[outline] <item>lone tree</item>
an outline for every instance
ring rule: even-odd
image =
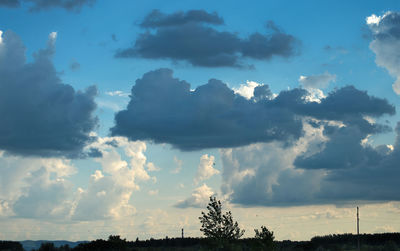
[[[221,202],[214,197],[210,197],[210,201],[207,207],[208,213],[201,212],[202,216],[199,218],[202,225],[201,230],[206,237],[218,240],[218,241],[231,240],[239,239],[244,233],[244,230],[240,230],[238,223],[233,221],[232,215],[230,211],[229,211],[222,215],[222,207]]]
[[[259,240],[263,248],[263,250],[273,250],[274,244],[274,238],[273,231],[269,231],[265,226],[261,226],[261,231],[257,230],[259,229],[254,229],[255,233],[255,238]]]

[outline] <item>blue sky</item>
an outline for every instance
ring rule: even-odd
[[[308,239],[317,234],[354,232],[355,205],[361,205],[362,232],[400,231],[397,215],[400,211],[397,163],[400,157],[398,115],[400,88],[400,13],[398,1],[235,1],[147,1],[122,1],[116,2],[97,0],[74,1],[0,0],[0,117],[0,223],[0,239],[63,239],[76,240],[104,238],[111,234],[119,234],[127,239],[178,236],[184,227],[188,236],[200,236],[198,217],[212,194],[220,198],[250,236],[260,224],[270,227],[279,239]]]

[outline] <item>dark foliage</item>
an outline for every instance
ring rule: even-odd
[[[258,239],[262,250],[273,250],[274,246],[274,238],[273,231],[269,231],[265,226],[261,226],[261,230],[255,229],[255,239]]]
[[[319,236],[313,237],[310,242],[318,246],[322,246],[326,247],[333,246],[338,244],[351,246],[355,246],[357,243],[357,235],[349,234],[333,234],[335,235]],[[400,233],[383,233],[381,234],[360,234],[360,241],[361,245],[370,246],[377,246],[384,245],[388,242],[391,242],[400,247]]]
[[[22,251],[24,250],[22,246],[19,242],[11,241],[0,241],[0,250],[18,251]]]
[[[261,230],[257,231],[256,238],[248,238],[231,240],[227,242],[222,246],[218,246],[216,242],[209,238],[172,238],[143,240],[129,241],[122,239],[117,235],[112,235],[106,240],[100,239],[86,243],[80,243],[77,247],[71,248],[67,245],[57,247],[51,243],[42,243],[42,246],[37,251],[51,250],[64,251],[84,251],[88,250],[101,251],[136,251],[152,250],[157,251],[182,250],[222,250],[253,251],[263,250],[286,251],[316,251],[327,250],[331,251],[340,250],[356,250],[357,244],[357,236],[352,234],[348,234],[321,236],[314,237],[309,241],[273,241],[273,247],[267,247],[259,244],[261,239],[266,238],[273,237],[273,233],[266,228],[261,227]],[[398,251],[400,246],[400,233],[386,233],[382,234],[364,234],[360,236],[361,250],[370,251]],[[0,250],[23,251],[22,247],[18,242],[0,241]]]
[[[219,242],[226,240],[236,240],[240,238],[244,234],[244,230],[240,230],[238,223],[233,221],[232,215],[230,211],[229,211],[222,215],[222,207],[221,202],[214,197],[210,197],[210,201],[207,207],[208,213],[202,212],[202,216],[199,218],[202,225],[201,230],[206,237],[213,239]]]

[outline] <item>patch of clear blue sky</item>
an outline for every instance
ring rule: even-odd
[[[298,86],[297,78],[301,75],[319,74],[326,71],[337,75],[337,81],[327,91],[334,87],[351,84],[379,97],[385,97],[399,109],[400,103],[398,96],[393,93],[391,86],[393,79],[385,70],[375,65],[375,56],[368,48],[370,40],[362,37],[366,30],[365,18],[373,13],[382,14],[388,10],[399,10],[400,6],[398,0],[388,1],[258,1],[196,1],[192,0],[180,1],[151,0],[147,1],[113,1],[99,0],[92,8],[84,7],[80,13],[72,13],[59,9],[30,13],[25,5],[22,9],[0,9],[0,30],[11,29],[21,37],[27,48],[28,61],[32,53],[45,46],[48,34],[53,31],[58,31],[57,50],[54,60],[56,67],[65,83],[69,83],[77,89],[82,89],[93,84],[97,85],[100,93],[99,98],[107,98],[103,92],[117,90],[129,92],[135,80],[146,72],[162,67],[173,68],[175,76],[192,84],[192,88],[205,83],[211,78],[221,79],[232,87],[236,87],[248,80],[269,84],[274,92]],[[268,62],[250,61],[255,65],[255,70],[244,70],[228,68],[202,68],[189,66],[184,63],[174,64],[167,60],[115,59],[113,55],[117,49],[129,47],[142,30],[137,24],[153,9],[159,9],[164,12],[169,13],[181,10],[200,9],[215,11],[224,18],[226,24],[217,29],[238,32],[242,37],[254,32],[265,32],[266,21],[272,20],[284,31],[297,37],[302,43],[301,54],[288,60],[276,58]],[[215,149],[184,154],[176,150],[166,151],[163,146],[149,145],[147,155],[149,159],[164,169],[158,175],[173,177],[168,179],[159,179],[160,187],[177,183],[180,177],[192,177],[202,153],[219,154]],[[100,135],[105,136],[112,125],[114,112],[104,109],[97,112],[101,120]],[[100,165],[87,160],[81,160],[79,165],[87,168],[79,168],[81,183],[87,183],[88,177]],[[173,164],[174,154],[185,161],[183,168],[191,168],[190,174],[184,171],[175,178],[169,174],[169,166]],[[393,133],[375,138],[376,143],[393,143]],[[78,71],[70,71],[69,66],[74,59],[82,66]],[[323,48],[328,45],[334,48],[343,48],[347,53],[336,50],[328,51]],[[398,119],[398,114],[389,119],[393,127]],[[111,34],[116,34],[117,41],[112,41]]]

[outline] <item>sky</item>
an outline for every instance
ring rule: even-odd
[[[360,206],[360,233],[400,232],[400,226],[400,127],[398,111],[400,106],[400,8],[398,1],[238,1],[150,0],[146,1],[64,0],[0,0],[0,240],[90,240],[118,235],[129,240],[151,238],[180,237],[182,227],[187,237],[201,237],[199,216],[205,211],[210,196],[216,196],[245,231],[245,237],[254,237],[254,229],[267,226],[279,240],[307,240],[316,235],[356,232],[356,207]]]

